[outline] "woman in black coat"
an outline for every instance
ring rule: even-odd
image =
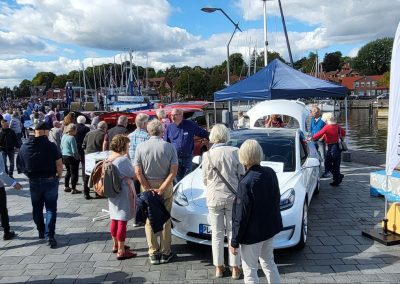
[[[273,237],[282,230],[282,221],[280,211],[280,196],[279,185],[276,174],[271,168],[259,166],[264,155],[261,147],[256,140],[246,140],[239,149],[239,159],[246,169],[246,173],[240,182],[236,198],[233,206],[232,225],[233,234],[229,249],[233,254],[237,254],[240,245],[242,263],[245,283],[259,283],[257,273],[259,261],[269,283],[279,283],[280,279],[277,267],[274,261],[273,246]]]

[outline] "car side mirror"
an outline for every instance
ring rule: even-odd
[[[202,161],[202,157],[200,156],[194,156],[192,160],[192,163],[198,165],[200,165]]]
[[[320,166],[320,161],[316,158],[308,158],[305,162],[302,167],[305,168],[309,168],[316,167]]]

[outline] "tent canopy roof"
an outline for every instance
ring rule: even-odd
[[[322,80],[308,75],[294,69],[277,59],[276,59],[255,74],[233,85],[214,93],[214,101],[247,100],[260,100],[291,99],[319,97],[329,98],[334,97],[345,97],[348,89],[343,86],[327,81]]]

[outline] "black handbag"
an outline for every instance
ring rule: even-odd
[[[346,143],[342,138],[341,135],[340,126],[338,126],[338,128],[339,142],[338,140],[339,148],[343,151],[348,151],[348,147]]]

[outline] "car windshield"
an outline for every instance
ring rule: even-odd
[[[275,135],[271,136],[265,133],[246,133],[246,135],[237,134],[237,135],[232,134],[230,141],[226,144],[233,146],[240,147],[246,139],[253,139],[257,140],[260,144],[263,150],[264,154],[264,161],[279,162],[284,163],[284,172],[290,172],[295,171],[295,141],[294,137],[280,137]]]

